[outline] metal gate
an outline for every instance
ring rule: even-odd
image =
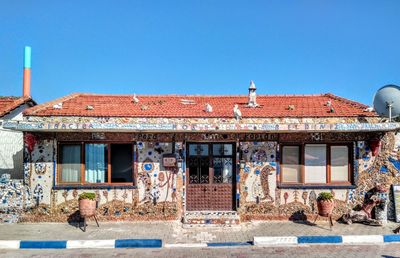
[[[235,165],[236,149],[234,143],[189,143],[187,150],[187,182],[186,209],[189,211],[204,211],[208,210],[229,211],[234,210],[234,188],[236,176],[235,175]]]

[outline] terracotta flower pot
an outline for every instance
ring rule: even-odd
[[[82,199],[80,200],[79,201],[79,208],[80,216],[83,217],[87,217],[94,216],[96,212],[96,201],[94,200],[86,199]]]
[[[328,216],[333,213],[332,212],[334,208],[334,201],[332,200],[319,200],[318,202],[317,200],[318,214],[321,216]]]

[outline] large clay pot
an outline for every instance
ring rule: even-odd
[[[334,208],[334,201],[332,200],[319,200],[318,202],[317,200],[318,214],[321,216],[328,216],[333,213],[332,212]]]
[[[96,200],[82,199],[80,200],[79,201],[79,208],[80,216],[82,217],[86,217],[95,216],[96,210]]]

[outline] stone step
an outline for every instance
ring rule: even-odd
[[[240,217],[236,211],[188,211],[184,213],[183,219],[183,223],[184,227],[203,226],[234,226],[240,224]]]

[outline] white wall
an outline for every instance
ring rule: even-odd
[[[23,179],[23,134],[24,133],[5,129],[0,124],[0,175],[6,173],[10,173],[12,179]],[[22,111],[28,107],[27,105],[23,105],[18,108],[14,110],[0,119],[0,122],[7,120],[19,121],[23,120]]]

